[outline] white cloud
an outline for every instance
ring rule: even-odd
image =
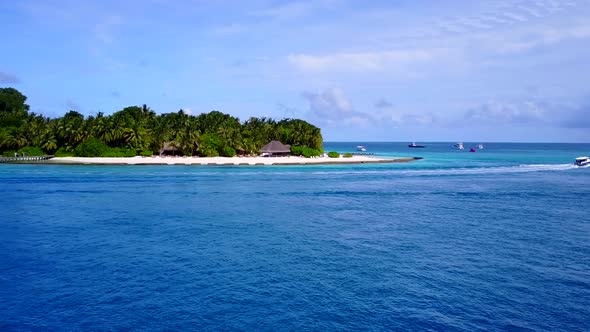
[[[550,46],[567,40],[580,39],[585,39],[590,38],[590,25],[586,23],[562,27],[537,27],[524,31],[518,36],[507,39],[502,36],[499,38],[489,38],[489,44],[493,44],[496,51],[501,54],[525,52],[537,47]]]
[[[466,112],[462,121],[476,125],[503,124],[526,124],[545,123],[547,119],[547,111],[535,102],[530,101],[519,103],[508,103],[496,101],[489,101]]]
[[[562,5],[557,6],[548,1],[531,2],[516,1],[493,6],[485,6],[485,11],[468,16],[461,16],[439,20],[435,19],[428,25],[439,29],[426,30],[420,38],[404,39],[404,35],[395,32],[378,34],[370,37],[372,47],[358,39],[350,42],[358,46],[344,45],[331,45],[332,49],[339,48],[347,51],[335,51],[290,53],[286,58],[287,64],[302,73],[332,75],[320,77],[334,78],[336,74],[363,74],[386,73],[395,80],[423,78],[433,76],[440,72],[451,73],[458,73],[478,67],[489,57],[524,53],[536,48],[551,46],[569,40],[590,38],[590,24],[583,20],[573,21],[562,21],[554,13],[570,9]],[[551,13],[547,8],[557,8]]]
[[[341,89],[331,88],[319,93],[306,92],[302,96],[309,102],[309,108],[308,115],[313,121],[327,125],[342,125],[365,126],[373,121],[372,116],[354,110],[351,102]]]
[[[426,62],[434,59],[434,52],[423,50],[393,50],[389,51],[365,52],[343,53],[336,53],[324,55],[294,54],[287,57],[288,62],[300,70],[314,72],[336,71],[353,72],[379,71],[391,67],[396,67],[418,62]]]
[[[497,126],[512,126],[529,127],[542,126],[545,128],[590,128],[590,98],[584,101],[576,103],[557,103],[539,100],[522,102],[512,102],[490,101],[469,110],[463,114],[463,117],[453,124],[462,126],[466,124],[476,127]]]
[[[492,24],[489,23],[491,22],[486,22],[480,17],[467,17],[465,18],[461,18],[457,20],[457,23],[465,26],[471,29],[471,28],[482,29],[488,29],[492,28]]]
[[[523,5],[521,6],[520,6],[515,7],[519,10],[523,11],[529,15],[534,17],[536,18],[540,18],[544,16],[540,11],[538,8],[530,7],[528,7]]]
[[[439,124],[439,120],[437,116],[430,112],[424,111],[416,111],[408,112],[410,111],[403,112],[395,110],[385,113],[383,113],[377,117],[376,124],[382,127],[393,127],[397,128],[404,127],[431,127],[435,125]]]
[[[510,19],[514,21],[523,22],[529,21],[528,20],[528,18],[526,16],[513,13],[509,12],[504,12],[506,13],[502,13],[502,17],[503,16]]]
[[[352,103],[346,94],[341,90],[337,88],[330,88],[318,93],[306,92],[302,95],[309,103],[309,109],[306,116],[313,122],[330,127],[347,126],[361,128],[387,128],[407,126],[416,127],[423,127],[435,125],[439,123],[439,119],[433,113],[427,112],[400,112],[392,109],[392,103],[384,99],[379,100],[374,106],[381,110],[376,110],[371,114],[358,111],[353,107]]]
[[[273,20],[280,21],[298,19],[310,15],[316,11],[332,7],[334,4],[338,3],[338,0],[315,0],[311,1],[296,1],[290,2],[254,12],[253,14],[257,16],[267,17]]]
[[[331,88],[319,93],[306,92],[302,95],[310,102],[310,109],[319,115],[330,115],[334,113],[348,113],[352,111],[352,104],[346,95],[339,89],[335,88]]]

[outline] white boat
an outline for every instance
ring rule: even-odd
[[[590,158],[586,156],[582,156],[575,159],[574,165],[579,166],[585,166],[590,165]]]
[[[459,143],[454,144],[452,147],[459,150],[464,150],[464,146],[462,142],[457,142]]]
[[[366,151],[366,147],[361,145],[359,145],[356,147],[358,151],[364,151],[362,152]]]
[[[479,149],[484,149],[484,148],[483,144],[478,144],[477,147]]]

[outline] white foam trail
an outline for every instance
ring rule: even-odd
[[[434,176],[457,175],[473,175],[500,174],[521,173],[547,171],[564,171],[582,168],[587,168],[588,166],[579,167],[572,164],[524,164],[525,165],[489,167],[451,168],[417,169],[359,169],[349,170],[343,168],[328,170],[317,170],[310,172],[306,172],[306,166],[296,170],[292,169],[278,170],[274,168],[271,172],[267,169],[263,170],[252,170],[248,169],[219,172],[215,171],[203,171],[195,172],[189,171],[180,173],[189,176],[234,176],[247,177],[263,175],[270,177],[298,176],[305,175],[313,176],[348,175],[356,175],[360,176],[369,175],[386,175],[409,176]],[[172,177],[179,173],[171,172]]]
[[[180,175],[189,176],[232,176],[249,177],[262,175],[272,177],[296,176],[307,175],[311,176],[348,175],[356,175],[360,176],[369,175],[386,175],[409,176],[434,176],[457,175],[474,175],[497,174],[521,173],[545,171],[563,171],[586,168],[590,167],[590,165],[581,167],[570,164],[524,164],[524,165],[489,167],[451,168],[415,169],[410,168],[400,169],[390,169],[380,168],[347,170],[345,167],[331,170],[317,170],[310,172],[305,171],[310,166],[305,166],[298,169],[289,169],[282,170],[274,169],[270,172],[268,169],[260,170],[243,169],[219,172],[215,171],[207,170],[203,168],[194,168],[199,171],[169,172],[164,173],[160,172],[149,173],[151,175],[157,175],[176,176]],[[110,174],[107,172],[101,174]]]
[[[337,171],[315,172],[312,174],[335,174],[356,174],[360,175],[367,174],[379,174],[384,175],[386,174],[411,176],[434,175],[473,175],[517,173],[522,173],[544,171],[563,171],[581,168],[572,164],[531,164],[527,165],[508,166],[492,167],[460,168],[436,169],[416,169],[394,170],[371,170],[343,171]]]

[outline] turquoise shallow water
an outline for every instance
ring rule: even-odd
[[[451,151],[448,143],[431,143],[422,151],[409,150],[406,143],[366,143],[368,151],[390,156],[422,156],[426,159],[408,164],[242,167],[182,166],[100,166],[0,165],[0,330],[426,330],[439,331],[542,330],[581,331],[590,329],[590,168],[575,168],[570,164],[576,156],[590,154],[589,144],[485,144],[484,150],[475,153]],[[358,143],[326,143],[326,150],[351,151]]]
[[[478,143],[470,142],[464,142],[465,151],[452,148],[453,143],[423,143],[427,148],[408,148],[408,143],[353,143],[339,142],[325,144],[325,151],[352,152],[357,154],[356,145],[364,145],[367,149],[366,153],[373,153],[378,155],[395,157],[402,156],[418,156],[426,158],[417,165],[409,165],[410,169],[423,168],[441,169],[458,168],[489,167],[501,167],[539,165],[548,165],[552,167],[557,164],[566,164],[571,165],[576,157],[590,155],[590,144],[565,144],[557,143],[553,144],[509,143],[483,143],[483,150],[477,149]],[[469,152],[472,146],[477,150],[473,153]]]

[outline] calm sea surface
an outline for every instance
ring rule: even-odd
[[[422,156],[426,159],[406,164],[245,167],[0,165],[0,330],[248,330],[290,330],[559,331],[590,331],[590,168],[572,167],[574,157],[590,154],[590,144],[489,144],[475,153],[450,150],[451,143],[426,143],[427,149],[408,149],[406,143],[365,143],[369,152],[390,156]],[[326,143],[326,150],[354,151],[357,143]]]

